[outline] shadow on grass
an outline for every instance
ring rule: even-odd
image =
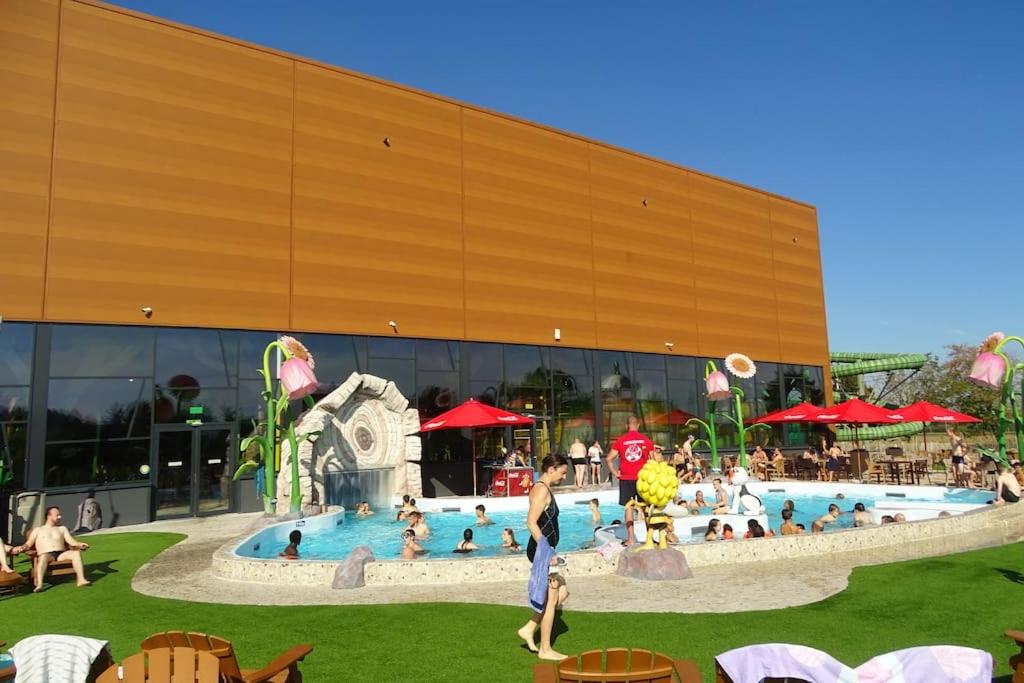
[[[1009,569],[997,568],[996,571],[1003,575],[1009,581],[1019,584],[1024,584],[1024,574],[1023,574],[1016,570]]]

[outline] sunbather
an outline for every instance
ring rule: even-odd
[[[53,562],[70,560],[74,569],[78,587],[90,585],[91,582],[85,579],[81,552],[89,548],[88,544],[77,541],[65,526],[61,525],[61,515],[58,507],[52,506],[47,508],[44,525],[32,530],[24,545],[19,547],[15,552],[22,552],[34,548],[37,553],[34,569],[35,581],[34,593],[42,591],[43,580],[48,566]]]

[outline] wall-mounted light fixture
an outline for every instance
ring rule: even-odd
[[[556,341],[560,341],[561,337],[561,332],[560,328],[555,328],[554,331],[554,340]]]
[[[388,326],[392,328],[393,331],[396,335],[398,332],[398,327],[396,321],[392,320],[388,320]]]
[[[148,319],[152,317],[153,313],[152,307],[146,306],[141,308],[142,314]]]

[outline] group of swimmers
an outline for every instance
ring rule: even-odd
[[[405,560],[413,560],[429,551],[419,544],[418,540],[430,538],[431,530],[425,519],[425,514],[416,507],[416,501],[408,495],[403,495],[403,504],[396,514],[396,522],[406,522],[407,526],[402,532],[402,542],[401,558]],[[474,542],[474,532],[471,527],[463,530],[463,538],[456,545],[452,552],[459,554],[468,554],[481,548]],[[517,542],[513,529],[505,527],[502,531],[502,547],[510,552],[521,552],[521,545]],[[487,516],[485,506],[481,504],[475,507],[475,526],[482,527],[494,525],[493,521]]]

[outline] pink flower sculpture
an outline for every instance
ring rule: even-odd
[[[279,377],[288,396],[292,400],[299,399],[312,394],[317,390],[318,382],[309,364],[301,358],[293,357],[282,364]]]
[[[731,393],[728,381],[724,373],[716,370],[710,373],[706,379],[706,386],[708,399],[713,401],[730,399]]]
[[[1005,360],[999,355],[988,352],[983,352],[976,357],[969,376],[969,380],[978,385],[997,389],[1001,388],[1006,368]]]

